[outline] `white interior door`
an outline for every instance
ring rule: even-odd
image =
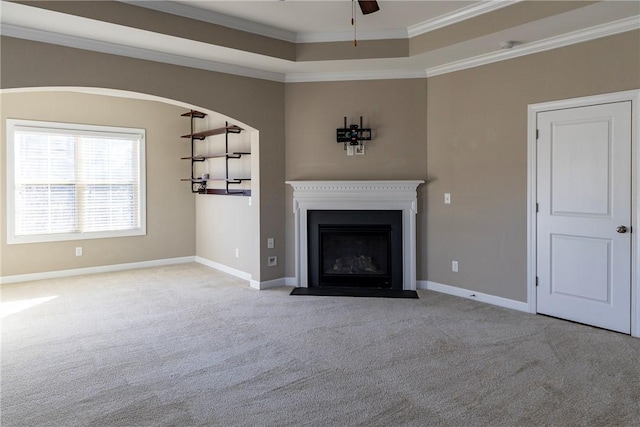
[[[537,312],[625,333],[630,333],[631,319],[631,102],[612,103],[537,113],[538,138],[537,145],[537,200],[538,204],[537,225]]]

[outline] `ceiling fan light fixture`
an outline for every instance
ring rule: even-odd
[[[376,12],[380,10],[380,8],[376,0],[358,0],[359,5],[361,10],[363,14],[364,15]]]
[[[363,14],[364,15],[368,14],[373,13],[380,10],[378,3],[374,0],[358,0],[358,3]],[[352,11],[351,24],[354,29],[354,42],[353,40],[354,47],[357,47],[357,40],[356,17],[356,13],[355,2],[356,1],[352,0]]]

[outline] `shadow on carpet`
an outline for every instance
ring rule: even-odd
[[[331,296],[348,297],[364,297],[387,298],[398,298],[419,299],[418,295],[416,291],[403,290],[381,289],[338,287],[325,288],[315,287],[307,288],[297,287],[292,290],[291,295]]]

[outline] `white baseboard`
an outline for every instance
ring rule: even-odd
[[[504,298],[469,290],[462,288],[446,285],[440,283],[429,281],[417,281],[418,289],[423,289],[474,300],[502,307],[529,313],[529,308],[528,303]]]
[[[280,278],[262,282],[260,282],[253,280],[250,281],[250,286],[255,289],[261,290],[279,287],[296,287],[296,282],[295,278],[291,277],[283,277],[285,278]]]
[[[254,280],[250,280],[250,286],[255,289],[259,290],[272,289],[270,288],[282,287],[286,286],[285,278],[280,278],[271,280],[259,282]]]
[[[190,256],[184,257],[155,260],[120,264],[101,266],[73,269],[52,271],[46,272],[7,276],[0,277],[0,284],[6,284],[30,281],[74,276],[100,273],[120,271],[143,268],[195,262],[197,257]]]
[[[0,277],[0,284],[5,284],[82,275],[120,271],[135,269],[195,262],[248,281],[251,288],[262,290],[278,287],[296,287],[297,281],[295,277],[286,277],[260,282],[251,279],[251,274],[232,268],[198,256],[182,257],[112,265],[26,274]],[[529,312],[529,308],[527,303],[504,298],[430,281],[416,281],[417,288],[475,300],[493,305],[525,312]]]
[[[227,266],[201,257],[195,256],[195,262],[199,263],[206,266],[223,272],[244,280],[251,281],[251,274]]]
[[[247,280],[252,288],[259,289],[266,289],[283,286],[295,286],[287,284],[289,280],[294,281],[294,278],[283,278],[262,282],[255,281],[251,279],[251,274],[227,266],[198,256],[185,257],[155,260],[139,262],[93,267],[53,271],[0,277],[0,284],[6,284],[38,280],[67,277],[90,274],[111,272],[167,265],[196,262],[206,266],[231,275],[243,280]]]

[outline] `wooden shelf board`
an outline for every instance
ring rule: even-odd
[[[220,128],[212,129],[200,132],[196,132],[192,134],[182,135],[181,138],[191,138],[203,140],[205,137],[223,134],[227,131],[231,133],[239,133],[244,129],[234,125],[230,125],[232,126],[228,126]]]
[[[238,196],[251,196],[251,190],[231,190],[228,192],[224,189],[206,189],[205,192],[200,192],[200,194],[215,194],[219,195]]]

